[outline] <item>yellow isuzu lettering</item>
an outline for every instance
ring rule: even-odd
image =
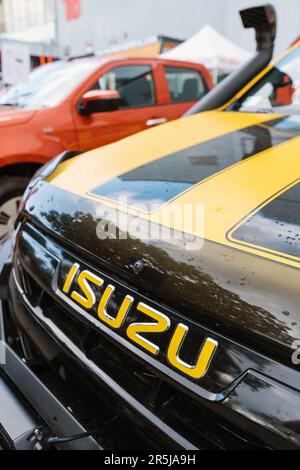
[[[202,348],[197,361],[195,365],[191,365],[181,360],[179,356],[184,340],[189,332],[189,328],[183,324],[179,324],[176,329],[174,334],[171,340],[167,356],[170,363],[172,365],[180,371],[194,379],[199,379],[203,377],[206,373],[209,367],[211,361],[216,350],[218,346],[218,342],[210,338],[206,339],[206,340]]]
[[[111,285],[108,285],[103,295],[99,304],[98,311],[98,315],[100,319],[113,328],[117,329],[121,328],[125,320],[130,308],[134,301],[133,297],[127,295],[122,304],[118,312],[116,318],[109,315],[107,311],[107,307],[111,299],[113,294],[115,291],[115,287]]]
[[[94,275],[88,271],[83,271],[78,278],[78,285],[82,291],[84,295],[83,296],[74,290],[71,295],[72,299],[87,309],[91,309],[95,305],[96,301],[96,297],[94,292],[89,282],[93,284],[98,287],[102,286],[104,282],[102,279]]]
[[[75,263],[70,270],[65,282],[63,289],[63,292],[66,294],[70,293],[69,292],[76,275],[80,268],[79,264]]]
[[[143,303],[140,303],[137,308],[138,311],[151,318],[157,321],[154,323],[134,323],[129,326],[127,330],[127,336],[133,341],[145,349],[152,354],[157,355],[161,349],[158,346],[141,336],[141,333],[163,333],[167,331],[170,327],[171,323],[169,318],[156,310],[148,306]]]
[[[167,352],[167,356],[169,364],[186,375],[194,379],[201,379],[206,373],[216,350],[218,346],[218,342],[210,338],[206,339],[199,354],[196,364],[191,365],[183,361],[180,357],[180,353],[185,339],[189,331],[188,327],[180,323],[176,328],[170,342]],[[137,306],[136,311],[142,314],[152,320],[152,322],[147,321],[131,323],[127,328],[126,333],[128,338],[133,342],[141,347],[146,351],[154,356],[158,356],[160,352],[160,346],[145,338],[142,334],[157,334],[159,342],[160,335],[168,331],[171,326],[171,321],[169,317],[140,301]],[[97,303],[96,293],[92,286],[93,285],[99,288],[103,286],[105,281],[87,270],[80,272],[80,265],[75,263],[70,270],[65,281],[63,288],[63,292],[70,295],[73,300],[87,310],[91,310]],[[136,300],[131,296],[127,295],[118,309],[113,298],[116,289],[113,285],[109,284],[105,289],[100,299],[98,307],[98,316],[101,321],[110,327],[116,330],[120,330],[124,325],[129,312]],[[76,290],[70,291],[78,272],[79,272],[76,282],[77,287],[81,289],[81,293]],[[110,303],[115,316],[108,313],[108,306]]]

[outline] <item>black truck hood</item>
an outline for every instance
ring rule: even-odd
[[[80,339],[86,329],[92,330],[96,342],[107,345],[98,358],[104,368],[111,364],[111,376],[117,379],[123,370],[134,382],[138,367],[147,368],[151,378],[154,371],[170,383],[214,404],[220,403],[265,426],[278,434],[294,436],[295,442],[299,440],[299,377],[297,348],[300,336],[299,321],[299,224],[297,206],[299,202],[298,121],[279,117],[234,116],[220,113],[210,113],[205,116],[195,116],[70,160],[62,164],[52,176],[36,185],[28,198],[17,235],[14,256],[14,268],[17,287],[28,311],[17,314],[19,322],[35,342],[35,329],[29,325],[33,317],[50,332],[56,343],[62,343],[65,351],[92,372],[96,372],[91,360],[93,350],[84,351]],[[116,296],[111,300],[110,309],[117,311],[119,303],[127,295],[159,311],[171,320],[172,327],[164,337],[156,334],[155,341],[161,341],[161,350],[156,358],[127,340],[127,322],[123,330],[116,331],[99,321],[96,311],[84,311],[61,294],[68,271],[75,264],[116,287]],[[124,214],[136,221],[155,220],[159,213],[168,211],[174,204],[195,206],[198,201],[205,206],[204,237],[188,223],[182,227],[188,236],[181,238],[172,236],[178,233],[178,220],[169,224],[171,236],[167,239],[124,236]],[[166,353],[174,324],[189,325],[190,332],[183,356],[191,363],[204,338],[211,338],[219,345],[207,372],[202,378],[194,380],[175,369],[168,363]],[[111,223],[111,208],[122,216],[115,224],[122,237],[101,239],[103,220]],[[185,147],[174,154],[170,138],[175,133],[183,138]],[[129,193],[129,205],[116,205],[116,195],[124,189]],[[20,264],[29,276],[29,290],[18,275]],[[147,205],[143,212],[132,205],[140,197]],[[150,199],[160,206],[156,212],[147,211]],[[130,162],[120,159],[121,152],[133,153]],[[134,308],[129,315],[128,324],[138,319]],[[200,133],[216,134],[216,128],[220,134],[210,139]],[[163,155],[158,149],[166,137]],[[38,300],[29,298],[37,290]],[[41,304],[39,308],[34,306],[35,300]],[[143,146],[146,156],[140,157]],[[272,177],[264,178],[267,170]]]
[[[99,221],[99,208],[97,203],[64,191],[45,182],[39,184],[27,204],[27,210],[30,220],[52,238],[58,240],[72,254],[74,262],[82,260],[95,270],[99,269],[120,280],[160,305],[164,305],[174,310],[183,316],[278,360],[292,367],[291,358],[300,335],[299,322],[299,271],[295,268],[258,257],[241,250],[206,240],[200,250],[188,249],[186,242],[181,240],[166,241],[130,239],[124,240],[99,240],[97,233]],[[144,268],[140,273],[135,270],[136,261],[143,261]]]
[[[281,357],[288,365],[292,365],[291,357],[300,339],[299,287],[300,273],[300,221],[298,208],[300,201],[300,176],[298,160],[300,123],[297,117],[290,117],[217,112],[210,112],[168,124],[72,159],[62,164],[54,174],[36,190],[26,208],[36,221],[89,258],[102,265],[154,299],[195,320],[269,354]],[[169,218],[169,229],[176,232],[180,229],[195,237],[201,244],[188,243],[186,238],[179,240],[146,240],[142,237],[122,239],[99,239],[99,221],[111,217],[105,212],[108,207],[117,213],[159,225],[159,216],[168,214],[174,207],[195,206],[200,203],[204,209],[203,231],[199,233],[196,226],[183,219]],[[133,268],[136,261],[144,261],[145,269],[137,275]],[[117,197],[127,195],[127,205],[117,205]],[[136,203],[144,203],[144,212],[133,209]],[[156,205],[156,212],[148,208],[153,201]],[[177,141],[183,147],[175,151]]]

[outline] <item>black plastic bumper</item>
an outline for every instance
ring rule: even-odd
[[[33,450],[37,443],[36,437],[38,430],[42,424],[38,417],[30,410],[28,406],[22,398],[18,396],[16,392],[8,382],[8,381],[1,377],[0,382],[0,449]]]
[[[7,442],[10,447],[20,450],[27,450],[35,448],[37,441],[35,437],[35,431],[40,429],[44,432],[46,436],[53,434],[57,436],[72,436],[81,434],[87,431],[39,380],[12,350],[9,346],[5,345],[5,349],[6,363],[1,366],[4,378],[0,380],[0,437],[2,432],[2,439],[8,438]],[[60,448],[72,450],[102,450],[99,445],[91,436],[78,441],[62,444]],[[5,383],[7,378],[21,391],[22,395],[17,396],[17,391],[10,387]]]
[[[20,255],[22,236],[17,244],[13,271],[0,265],[0,271],[10,278],[0,280],[0,286],[10,286],[4,305],[5,311],[5,338],[9,339],[9,318],[14,328],[19,328],[38,355],[49,374],[50,381],[45,382],[45,374],[39,374],[29,361],[24,365],[24,347],[21,354],[17,354],[16,345],[5,345],[6,361],[2,371],[20,391],[44,425],[44,433],[51,432],[60,437],[75,435],[91,429],[101,429],[96,442],[92,437],[68,444],[69,448],[135,449],[232,449],[267,448],[290,449],[299,448],[299,394],[297,390],[297,373],[239,346],[239,356],[244,372],[238,379],[234,388],[224,392],[224,397],[213,397],[209,400],[188,392],[181,382],[165,375],[155,367],[120,346],[107,335],[93,329],[90,324],[66,307],[52,291],[51,279],[55,277],[53,272],[57,263],[49,263],[56,251],[58,260],[67,258],[68,254],[55,242],[41,235],[33,227],[27,237],[28,243]],[[275,373],[281,377],[281,382],[272,378]],[[60,389],[54,386],[55,378],[59,381]],[[252,356],[252,367],[246,365]],[[266,369],[272,377],[265,374]]]
[[[63,437],[79,435],[87,431],[74,417],[70,411],[66,409],[38,378],[8,344],[5,336],[3,316],[3,304],[0,299],[0,449],[32,450],[44,448],[44,438],[54,435]],[[0,272],[0,295],[2,299],[6,296],[8,287],[8,276],[10,272],[9,265],[12,239],[7,239],[1,247]],[[102,450],[92,436],[80,440],[59,445],[59,449],[74,450]]]

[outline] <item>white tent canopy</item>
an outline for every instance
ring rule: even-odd
[[[170,59],[195,62],[203,64],[215,74],[229,74],[233,72],[252,57],[251,53],[241,48],[219,33],[210,25],[205,25],[201,30],[189,39],[175,48],[163,54],[162,57]]]

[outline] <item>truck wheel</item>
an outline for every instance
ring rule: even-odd
[[[16,218],[19,205],[23,194],[30,180],[29,178],[23,177],[17,177],[2,176],[0,179],[0,240],[4,237],[14,224]]]

